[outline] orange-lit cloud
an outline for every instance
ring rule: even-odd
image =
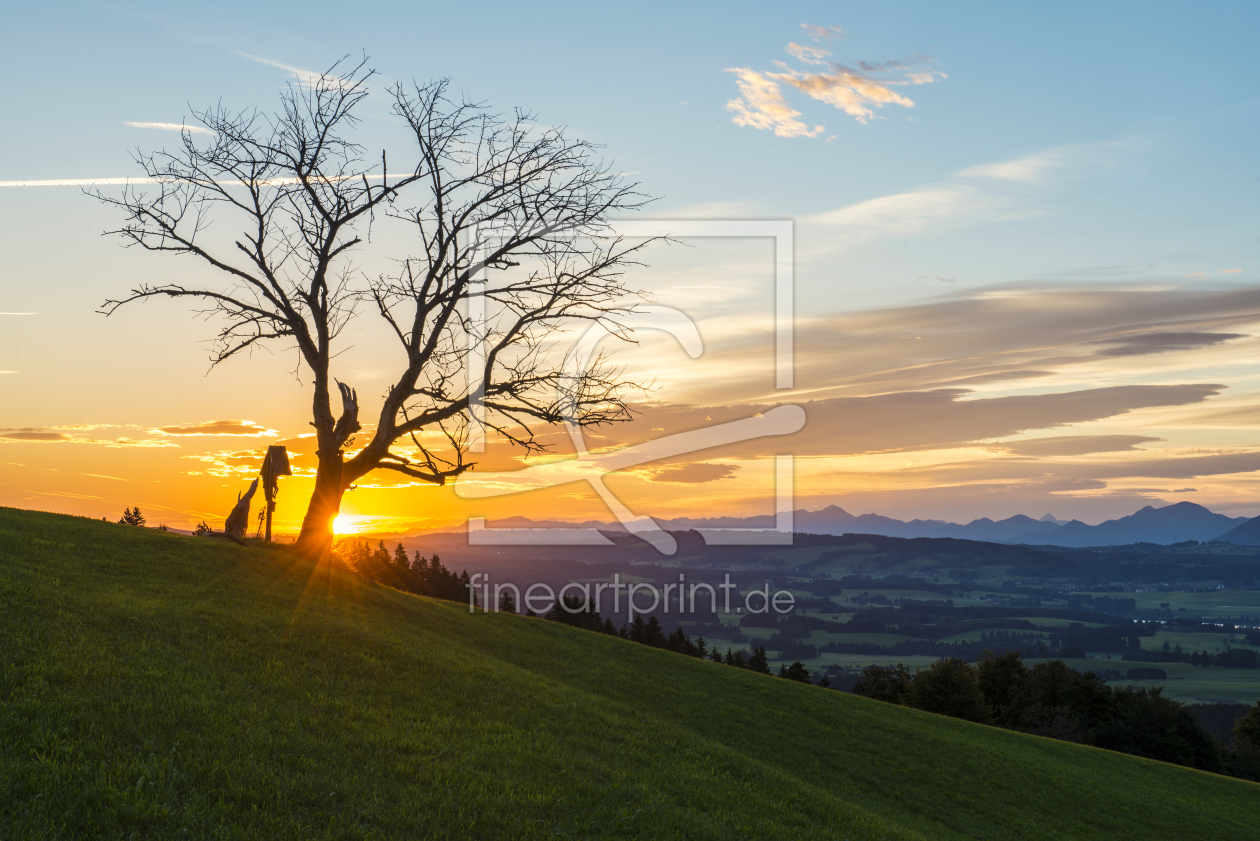
[[[875,116],[874,109],[892,105],[910,108],[914,106],[913,100],[894,89],[902,86],[929,84],[948,77],[922,59],[911,63],[895,61],[875,62],[860,61],[853,67],[826,60],[831,52],[820,47],[801,45],[791,41],[785,50],[803,64],[811,66],[828,65],[828,70],[818,71],[796,69],[777,61],[780,71],[759,71],[746,67],[727,69],[736,75],[740,97],[729,101],[726,107],[736,115],[732,119],[735,124],[773,132],[780,137],[817,137],[824,127],[816,124],[812,129],[799,119],[801,113],[792,107],[784,97],[781,85],[785,85],[813,99],[834,107],[864,124]],[[806,26],[806,32],[817,40],[838,37],[839,28]]]
[[[741,97],[728,102],[726,108],[736,114],[732,119],[735,124],[765,130],[773,130],[776,135],[782,137],[815,137],[823,131],[823,126],[817,125],[811,129],[797,118],[802,114],[790,106],[784,98],[780,87],[773,79],[771,74],[760,73],[749,68],[731,68],[726,71],[735,74]]]
[[[667,465],[646,471],[652,481],[682,484],[701,484],[735,477],[740,465],[717,463],[696,462],[698,463]]]
[[[1064,436],[1030,439],[995,444],[994,448],[1016,455],[1038,458],[1043,457],[1076,456],[1099,453],[1133,451],[1141,444],[1162,441],[1162,438],[1148,436],[1116,434],[1118,435],[1086,435]]]
[[[218,420],[199,423],[165,426],[152,430],[153,434],[162,434],[174,436],[229,436],[252,437],[275,437],[279,433],[249,420]]]
[[[6,429],[0,430],[0,438],[12,440],[29,441],[69,441],[74,439],[64,433],[34,428],[20,428],[16,429]]]
[[[43,428],[22,428],[0,429],[0,442],[55,443],[90,444],[116,448],[159,448],[176,447],[173,443],[152,439],[135,439],[123,436],[110,439],[102,438],[92,438],[68,433],[62,430],[87,430],[100,428],[94,425],[81,425],[79,426]]]

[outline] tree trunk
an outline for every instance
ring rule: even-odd
[[[335,464],[321,459],[318,469],[314,489],[295,549],[304,556],[318,560],[326,558],[331,551],[334,534],[333,521],[338,514],[346,486],[342,478],[342,465],[338,454]]]

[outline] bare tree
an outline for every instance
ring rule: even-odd
[[[288,88],[275,115],[216,107],[193,115],[214,137],[202,142],[185,130],[180,149],[136,156],[154,188],[96,197],[124,212],[127,222],[113,233],[146,250],[189,255],[221,272],[222,285],[146,284],[102,306],[107,316],[125,304],[153,297],[192,298],[220,320],[212,364],[276,339],[293,344],[313,379],[312,421],[319,450],[315,487],[297,544],[310,555],[326,552],[345,490],[371,470],[386,469],[439,485],[473,467],[468,455],[471,424],[480,423],[528,452],[543,449],[536,430],[566,419],[589,426],[626,419],[628,387],[605,361],[575,378],[567,375],[553,347],[557,331],[582,322],[602,322],[621,337],[628,335],[618,322],[641,298],[624,284],[623,273],[647,242],[626,243],[610,234],[610,215],[640,207],[646,199],[596,156],[597,147],[536,124],[530,114],[495,115],[479,105],[449,98],[447,81],[389,88],[393,112],[409,125],[414,165],[397,174],[348,138],[373,73],[362,64],[344,71],[336,64],[316,84]],[[365,443],[355,449],[361,409],[356,390],[331,376],[338,335],[360,302],[372,308],[403,351],[404,359]],[[391,255],[393,270],[369,278],[349,260],[376,223],[408,225],[418,243],[405,256]],[[210,222],[241,232],[233,242],[211,240]],[[341,415],[333,414],[332,384],[341,397]]]

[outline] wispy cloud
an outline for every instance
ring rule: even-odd
[[[157,439],[136,439],[125,437],[119,437],[112,439],[100,439],[68,434],[60,428],[34,427],[10,428],[0,429],[0,443],[60,443],[101,445],[110,448],[166,448],[179,446],[171,442]],[[75,427],[67,427],[64,429],[75,429]]]
[[[921,231],[938,223],[992,209],[1005,203],[1004,199],[984,193],[966,185],[956,184],[942,184],[868,200],[813,216],[808,221],[817,224],[841,227],[851,236],[867,236],[873,234],[904,236]]]
[[[285,71],[298,80],[299,84],[308,88],[314,88],[323,79],[325,85],[337,86],[345,82],[338,77],[326,76],[323,72],[301,69],[275,60],[239,52],[237,54],[252,61],[277,68]]]
[[[200,126],[191,126],[180,123],[156,122],[142,122],[124,121],[124,125],[131,127],[145,129],[152,129],[174,131],[187,131],[194,134],[199,134],[214,135],[213,131],[207,128]]]
[[[960,170],[947,179],[900,193],[871,199],[808,217],[804,222],[842,229],[839,237],[815,238],[821,249],[829,252],[855,240],[885,235],[906,237],[933,228],[1004,219],[1028,218],[1038,212],[1026,206],[1030,191],[1053,171],[1098,162],[1099,151],[1114,143],[1061,145],[1011,160],[976,165]]]
[[[821,40],[836,40],[843,37],[843,31],[840,27],[832,26],[822,26],[807,24],[802,24],[801,27],[804,33],[816,41]]]
[[[145,185],[151,183],[149,178],[120,177],[116,178],[88,178],[0,181],[0,187],[36,187],[59,186],[77,187],[90,186],[112,186]],[[29,313],[6,313],[8,314],[23,315]]]
[[[1008,161],[971,166],[955,174],[963,178],[989,178],[1002,180],[1026,182],[1039,180],[1047,170],[1063,165],[1064,151],[1059,149],[1053,149]]]
[[[787,52],[802,62],[810,64],[826,64],[825,57],[831,53],[820,47],[803,46],[792,42],[787,45]]]
[[[1229,333],[1180,332],[1152,332],[1097,341],[1090,344],[1104,344],[1112,346],[1099,351],[1099,355],[1112,357],[1145,355],[1177,350],[1188,350],[1215,345],[1234,339],[1246,338],[1245,334]]]
[[[829,104],[865,124],[875,116],[873,109],[893,104],[908,108],[915,107],[912,100],[894,90],[893,86],[910,84],[917,85],[930,83],[945,78],[944,74],[931,69],[912,70],[897,62],[891,62],[873,65],[861,61],[856,69],[832,63],[828,72],[809,72],[787,69],[782,73],[766,74],[817,100]],[[900,80],[881,78],[879,74],[899,73],[904,77]]]
[[[701,484],[734,477],[740,465],[718,463],[697,462],[693,463],[676,464],[652,467],[643,471],[652,481],[679,484]]]
[[[51,429],[61,431],[89,431],[104,428],[140,428],[133,425],[121,425],[106,423],[83,423],[79,424],[74,424],[62,425],[51,427]]]
[[[21,441],[42,441],[46,442],[57,441],[68,441],[73,439],[63,433],[44,430],[36,428],[15,428],[0,430],[0,438]]]
[[[726,108],[736,114],[732,119],[735,124],[763,130],[772,130],[779,137],[817,137],[823,130],[823,126],[817,124],[811,129],[799,119],[801,113],[791,107],[783,96],[780,85],[772,79],[774,74],[764,74],[749,68],[730,68],[726,72],[736,73],[736,83],[742,97],[728,101]]]
[[[249,420],[218,420],[191,424],[172,425],[151,430],[149,434],[160,434],[174,436],[229,436],[252,437],[275,437],[279,433]]]
[[[179,179],[136,177],[120,177],[118,178],[88,178],[0,181],[0,187],[73,187],[96,186],[149,186],[155,183],[172,183]],[[378,173],[358,173],[334,177],[326,176],[323,180],[330,183],[351,180],[367,179],[371,180],[382,179],[385,175]],[[254,184],[267,187],[295,185],[301,183],[301,179],[294,177],[259,179]],[[248,182],[242,181],[222,181],[222,186],[243,186]],[[15,315],[27,315],[36,313],[7,313]]]
[[[1119,434],[1110,435],[1078,435],[1028,439],[997,444],[995,448],[1016,455],[1038,458],[1049,457],[1067,457],[1101,453],[1137,451],[1137,446],[1142,444],[1163,441],[1164,439],[1150,436]]]
[[[808,66],[826,65],[828,70],[818,71],[793,68],[777,60],[780,71],[760,71],[745,67],[726,69],[736,76],[740,97],[729,101],[726,108],[734,113],[733,122],[738,125],[772,131],[780,137],[815,137],[822,133],[824,126],[816,125],[811,129],[799,119],[800,113],[791,106],[783,95],[783,85],[832,106],[865,124],[876,115],[873,109],[893,105],[909,108],[914,106],[913,100],[894,89],[903,86],[927,84],[946,78],[945,74],[931,66],[929,59],[919,58],[912,62],[892,61],[875,63],[859,61],[854,68],[827,59],[832,52],[819,46],[801,45],[791,41],[786,48],[787,53]],[[817,41],[839,37],[839,28],[804,25],[805,32]]]

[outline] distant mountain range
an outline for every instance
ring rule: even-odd
[[[796,510],[793,515],[795,532],[836,535],[858,533],[907,538],[923,537],[963,539],[1014,544],[1051,545],[1077,548],[1091,546],[1122,545],[1143,542],[1167,545],[1188,540],[1207,541],[1220,539],[1242,545],[1260,545],[1260,518],[1228,517],[1191,502],[1181,502],[1161,508],[1147,506],[1130,515],[1091,526],[1077,520],[1061,521],[1048,514],[1037,520],[1021,514],[997,521],[985,517],[964,524],[918,519],[909,522],[874,514],[853,515],[835,505],[816,511]],[[773,516],[657,519],[659,525],[670,532],[701,528],[774,528]],[[584,527],[620,531],[620,525],[593,521],[578,523],[555,521],[535,521],[521,516],[488,522],[490,528]]]

